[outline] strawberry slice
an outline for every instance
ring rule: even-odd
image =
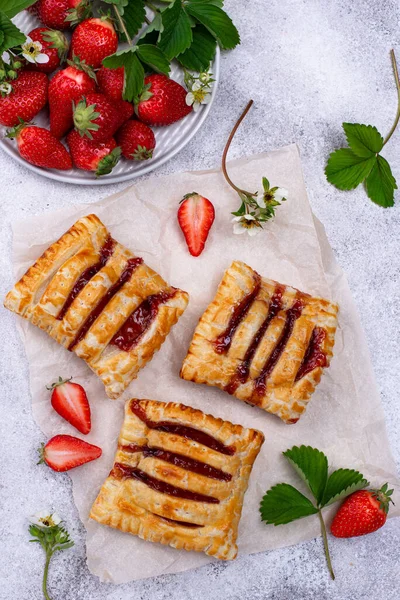
[[[38,464],[45,463],[53,470],[59,472],[63,472],[82,465],[88,462],[95,460],[101,456],[102,450],[98,447],[73,436],[67,435],[57,435],[52,438],[44,445],[39,449],[40,459]]]
[[[195,192],[185,195],[180,204],[178,212],[178,222],[184,234],[189,251],[194,256],[199,256],[203,251],[207,238],[215,217],[215,212],[213,204],[209,200]]]
[[[83,434],[88,434],[91,429],[91,418],[90,407],[85,390],[80,384],[70,382],[72,378],[64,380],[60,377],[58,381],[47,387],[47,389],[52,390],[51,401],[52,406],[57,413]]]

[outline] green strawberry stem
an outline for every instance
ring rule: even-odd
[[[47,588],[48,572],[51,559],[52,555],[52,551],[47,551],[46,554],[46,559],[43,576],[42,585],[42,589],[44,597],[47,600],[51,600],[50,596],[48,594]]]
[[[251,99],[235,124],[230,134],[224,149],[222,157],[222,171],[225,178],[228,183],[238,194],[254,195],[241,189],[234,184],[230,178],[227,171],[226,164],[226,160],[229,148],[237,130],[253,104],[253,100]]]
[[[114,3],[114,11],[116,15],[119,24],[126,38],[127,42],[131,47],[132,45],[132,40],[128,32],[124,21],[119,11],[117,6]]]
[[[321,509],[318,509],[318,514],[320,522],[322,535],[324,544],[324,548],[328,567],[332,580],[335,580],[335,576],[332,565],[329,549],[326,528],[322,514]]]
[[[400,119],[400,82],[397,64],[395,54],[393,48],[390,53],[393,67],[394,74],[398,95],[398,105],[396,117],[393,125],[385,139],[384,138],[383,147],[387,143],[393,134],[396,129]]]

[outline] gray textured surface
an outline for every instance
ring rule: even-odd
[[[400,462],[398,334],[400,323],[399,275],[400,237],[400,191],[395,208],[384,210],[370,203],[362,189],[349,193],[340,193],[326,183],[322,170],[328,153],[344,141],[340,126],[342,121],[373,123],[384,133],[390,128],[396,109],[396,96],[389,58],[390,47],[395,47],[400,58],[399,34],[400,10],[397,0],[382,2],[371,0],[255,0],[243,3],[238,0],[226,0],[227,8],[242,32],[242,46],[223,57],[221,83],[217,100],[205,127],[179,156],[162,168],[160,173],[215,167],[219,162],[224,142],[233,121],[251,96],[256,103],[234,142],[230,157],[266,150],[294,141],[300,146],[308,191],[313,210],[323,223],[340,264],[346,270],[366,331],[386,417],[389,438],[398,466]],[[199,570],[118,587],[100,583],[88,573],[85,563],[84,536],[73,503],[68,476],[37,468],[35,449],[44,439],[31,417],[26,358],[15,328],[14,317],[1,310],[2,347],[0,373],[2,408],[0,431],[3,453],[0,472],[2,558],[0,562],[0,599],[32,600],[41,598],[40,583],[43,556],[39,548],[28,543],[25,517],[42,507],[52,506],[65,518],[76,542],[75,548],[54,558],[50,579],[53,600],[204,599],[250,599],[359,600],[373,593],[392,598],[400,597],[399,562],[400,519],[391,520],[380,532],[364,538],[343,541],[331,539],[331,548],[338,579],[333,583],[329,580],[319,539],[295,547],[238,559],[234,564],[208,566]],[[0,154],[2,177],[0,196],[2,229],[0,263],[2,297],[12,284],[10,260],[11,220],[76,203],[92,202],[121,188],[86,189],[60,185],[34,175],[13,163],[6,155]],[[399,131],[385,149],[385,155],[400,180]]]

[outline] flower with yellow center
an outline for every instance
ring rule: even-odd
[[[186,104],[189,106],[193,106],[193,110],[196,112],[198,111],[201,105],[204,105],[209,103],[211,99],[211,94],[208,87],[206,85],[202,85],[199,81],[195,81],[192,86],[190,91],[186,96]]]
[[[55,513],[49,513],[49,511],[40,511],[34,515],[29,519],[31,523],[39,527],[46,528],[50,528],[55,527],[61,523],[61,518]]]
[[[49,56],[42,52],[42,44],[37,41],[33,41],[28,35],[25,42],[21,47],[22,49],[22,56],[29,62],[35,64],[44,64],[49,62]]]
[[[249,236],[253,237],[261,231],[262,227],[261,225],[254,216],[249,214],[246,214],[242,216],[236,216],[231,220],[234,224],[233,229],[233,234],[241,234],[247,232]]]

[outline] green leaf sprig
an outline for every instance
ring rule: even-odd
[[[364,181],[367,194],[372,201],[381,206],[386,208],[394,205],[394,192],[398,187],[388,162],[380,153],[383,148],[390,139],[397,127],[400,117],[400,80],[394,51],[391,49],[391,57],[398,96],[398,105],[396,117],[393,125],[385,140],[376,127],[370,125],[343,123],[343,127],[349,147],[339,149],[330,154],[325,170],[328,181],[341,190],[350,190],[355,188]]]
[[[196,71],[207,71],[214,56],[217,43],[224,49],[231,49],[240,43],[240,37],[230,18],[222,8],[222,0],[171,0],[166,3],[160,0],[102,0],[106,5],[112,6],[113,16],[122,40],[128,43],[128,47],[104,59],[103,65],[109,68],[125,67],[124,100],[137,101],[144,90],[144,77],[146,71],[151,70],[168,75],[170,71],[170,62],[175,58],[184,68]],[[147,18],[145,9],[147,5],[155,16],[151,22]],[[139,36],[134,45],[133,40],[147,21],[148,26]]]
[[[349,469],[338,469],[328,475],[328,460],[325,454],[318,449],[303,445],[299,447],[295,446],[282,453],[300,477],[306,484],[313,497],[313,502],[291,485],[286,483],[280,483],[270,488],[262,499],[260,507],[261,519],[268,524],[280,525],[289,523],[295,520],[315,514],[319,516],[327,563],[332,579],[335,578],[329,551],[327,533],[322,514],[322,509],[369,485],[363,475],[357,471]]]
[[[43,596],[46,600],[50,600],[47,588],[47,584],[50,561],[54,553],[65,550],[72,547],[74,543],[70,538],[69,533],[63,525],[61,519],[54,513],[47,515],[39,512],[36,516],[31,518],[32,523],[29,527],[29,532],[33,538],[30,542],[40,544],[44,551],[46,556],[42,585]]]

